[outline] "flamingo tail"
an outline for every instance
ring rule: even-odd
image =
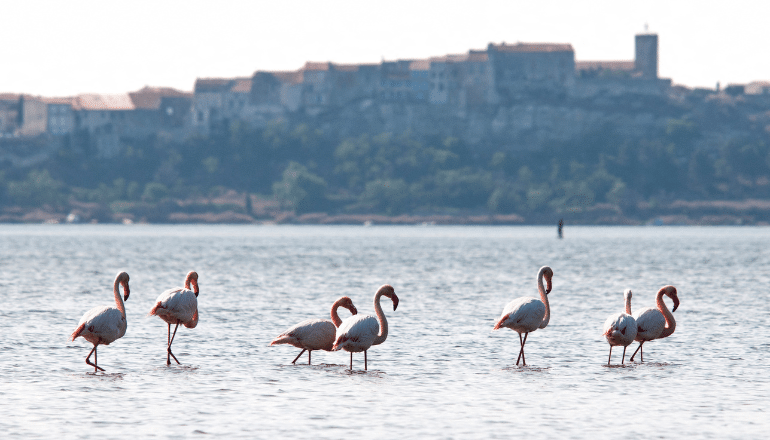
[[[280,344],[286,344],[290,343],[295,339],[291,336],[287,335],[280,335],[269,344],[270,346]]]
[[[157,311],[159,308],[163,308],[162,305],[162,304],[159,300],[157,303],[151,310],[148,314],[147,316],[150,316],[157,315]]]
[[[73,332],[71,336],[71,340],[74,341],[80,334],[84,329],[85,327],[85,323],[83,323]]]
[[[500,319],[495,325],[493,329],[493,330],[497,330],[501,328],[502,327],[504,322],[508,319],[509,315],[507,315],[505,316],[500,318]]]
[[[332,351],[337,351],[341,349],[343,344],[350,339],[346,336],[341,336],[340,338],[336,340],[331,350]]]

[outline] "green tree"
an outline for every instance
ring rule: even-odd
[[[314,212],[323,209],[326,205],[327,200],[325,194],[327,185],[325,181],[317,175],[310,172],[304,165],[291,161],[283,172],[281,181],[274,183],[273,188],[274,197],[282,203],[282,205],[293,210],[298,213]]]
[[[62,202],[65,196],[60,192],[64,185],[60,181],[53,179],[48,170],[34,170],[29,172],[25,180],[21,181],[10,181],[7,185],[6,192],[8,197],[12,203],[22,206],[38,206],[46,204],[57,204]]]

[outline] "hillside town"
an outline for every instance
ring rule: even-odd
[[[192,92],[155,86],[117,95],[85,94],[69,97],[47,97],[0,93],[0,222],[60,221],[71,216],[91,221],[187,222],[191,221],[408,222],[551,222],[555,216],[586,223],[635,224],[666,218],[665,223],[770,223],[770,118],[770,81],[691,89],[659,76],[657,34],[636,34],[634,60],[578,60],[571,43],[489,43],[486,48],[459,54],[367,64],[309,62],[295,71],[257,71],[249,77],[196,79]]]
[[[473,143],[490,143],[503,148],[532,148],[548,138],[565,139],[593,129],[608,119],[600,105],[614,99],[654,102],[696,92],[672,85],[672,81],[658,76],[658,35],[641,33],[635,37],[635,60],[577,61],[571,44],[533,43],[491,43],[484,49],[423,59],[384,61],[378,64],[338,64],[331,62],[308,62],[296,71],[257,71],[250,77],[197,79],[192,93],[163,87],[149,87],[119,95],[86,94],[70,97],[47,97],[0,93],[0,158],[21,166],[55,149],[67,137],[85,138],[98,157],[112,157],[119,152],[125,139],[136,139],[161,133],[179,140],[196,133],[205,135],[239,120],[256,128],[280,119],[327,118],[333,129],[352,135],[357,131],[445,131]],[[663,122],[653,112],[631,111],[626,122],[630,130],[642,131]],[[770,83],[760,82],[726,88],[728,93],[770,97]],[[23,148],[25,141],[37,139],[38,152]]]

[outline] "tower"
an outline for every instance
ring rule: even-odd
[[[658,38],[657,34],[653,34],[646,33],[635,35],[635,71],[641,74],[641,78],[646,79],[658,79]]]

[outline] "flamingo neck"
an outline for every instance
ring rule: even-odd
[[[376,345],[380,344],[386,340],[388,335],[388,323],[382,308],[380,304],[380,299],[383,293],[377,292],[374,298],[374,306],[376,315],[378,320],[380,331],[372,345]]]
[[[632,315],[631,306],[631,299],[630,297],[626,297],[625,300],[625,313],[629,315]]]
[[[537,281],[538,289],[541,299],[545,306],[546,311],[543,320],[539,326],[539,328],[545,328],[549,324],[550,318],[550,307],[548,297],[543,282],[544,270],[542,269],[538,272]]]
[[[197,281],[198,280],[193,278],[193,277],[198,275],[193,271],[186,276],[184,284],[185,289],[193,291],[196,297],[199,295],[199,289]],[[192,284],[192,289],[191,287]]]
[[[331,310],[331,320],[335,327],[339,327],[341,325],[342,321],[338,314],[338,311],[337,311],[340,306],[340,300],[338,300],[332,305]]]
[[[663,299],[665,288],[661,288],[658,292],[656,296],[656,301],[657,307],[664,317],[666,322],[666,326],[661,333],[660,338],[664,338],[669,336],[674,333],[676,326],[676,322],[672,313],[670,312]]]
[[[116,279],[114,283],[114,296],[117,308],[125,318],[126,315],[124,301],[120,292],[119,287],[120,283],[120,279]]]

